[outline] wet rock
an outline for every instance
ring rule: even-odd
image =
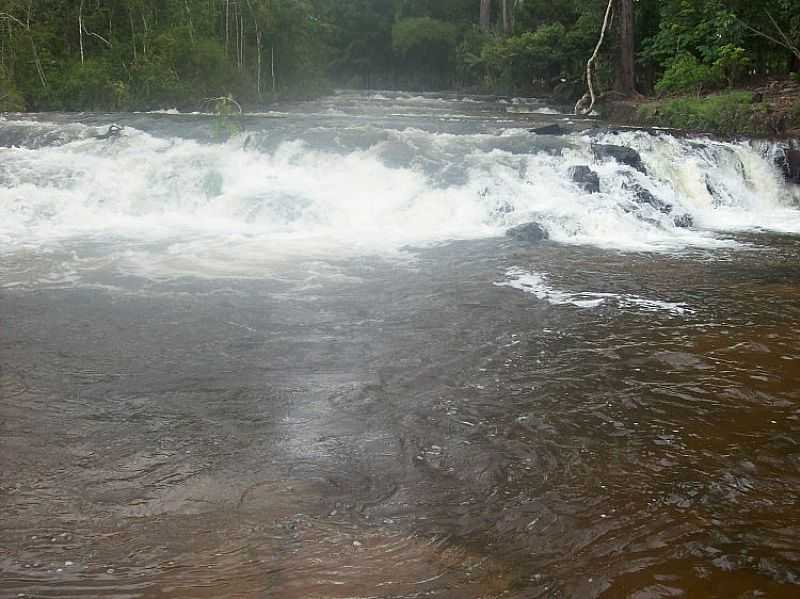
[[[116,124],[112,124],[105,133],[99,134],[94,137],[99,140],[105,140],[118,137],[121,133],[124,128]]]
[[[580,165],[569,168],[569,177],[582,189],[586,192],[591,194],[600,192],[600,180],[598,174],[585,165]]]
[[[796,184],[800,184],[800,150],[792,149],[784,149],[785,167],[785,174],[788,181]]]
[[[530,129],[529,132],[534,133],[538,135],[564,135],[569,132],[558,124],[552,124],[536,128]]]
[[[673,210],[672,206],[655,197],[652,193],[637,183],[624,183],[624,188],[632,192],[635,202],[640,205],[648,205],[664,214],[670,214]]]
[[[674,223],[676,227],[681,228],[692,228],[694,225],[694,221],[691,215],[687,214],[682,214],[674,217]]]
[[[646,170],[640,155],[636,150],[623,146],[607,144],[598,144],[592,146],[592,148],[595,158],[599,160],[609,158],[633,168],[646,175]]]
[[[549,237],[547,230],[537,223],[531,222],[508,229],[505,235],[515,240],[528,243],[538,243],[548,239]]]

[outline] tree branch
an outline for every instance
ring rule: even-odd
[[[777,45],[790,51],[800,59],[800,48],[792,44],[788,37],[771,14],[767,11],[765,11],[770,20],[777,31],[784,41],[782,41],[766,33],[755,28],[738,18],[737,19],[746,29],[759,36],[772,42]]]

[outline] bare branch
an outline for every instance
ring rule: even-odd
[[[26,29],[28,29],[24,23],[12,15],[8,13],[4,12],[0,12],[0,18],[13,21],[22,27]]]
[[[83,26],[83,30],[87,35],[92,36],[97,38],[107,45],[109,48],[113,48],[113,47],[112,43],[102,36],[94,32],[87,30],[85,26]]]
[[[796,53],[799,53],[798,49],[792,42],[774,18],[769,11],[765,11],[773,25],[785,42],[787,48],[791,50]]]
[[[588,108],[581,111],[580,102],[576,106],[575,113],[578,114],[582,113],[587,115],[591,113],[596,103],[596,98],[592,80],[593,78],[592,69],[603,43],[608,26],[612,11],[614,0],[609,0],[604,19],[600,37],[593,53],[587,63],[586,72],[588,88],[591,100]]]
[[[784,41],[778,39],[758,29],[739,19],[736,19],[748,30],[757,35],[774,43],[775,44],[788,50],[800,58],[800,48],[792,44],[791,42],[777,22],[768,11],[765,11],[770,20]]]

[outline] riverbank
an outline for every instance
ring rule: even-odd
[[[666,127],[727,137],[749,136],[775,139],[800,138],[800,83],[792,81],[773,81],[766,85],[750,89],[735,90],[702,96],[675,96],[655,99],[651,98],[610,102],[604,106],[604,116],[613,124],[622,124],[643,127]]]

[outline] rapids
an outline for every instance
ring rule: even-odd
[[[800,579],[800,190],[785,183],[774,161],[781,148],[769,142],[672,136],[666,132],[607,131],[595,121],[575,119],[536,99],[434,94],[340,92],[331,97],[231,119],[170,109],[140,114],[8,114],[0,117],[0,597],[208,598],[617,597],[796,597]],[[596,144],[624,145],[639,152],[646,172],[594,155]],[[532,245],[505,237],[509,227],[537,222],[550,238]],[[589,194],[571,179],[571,168],[583,164],[599,175],[600,193]],[[570,131],[561,137],[528,132],[544,123],[559,123]],[[119,135],[101,138],[113,122],[124,127]]]

